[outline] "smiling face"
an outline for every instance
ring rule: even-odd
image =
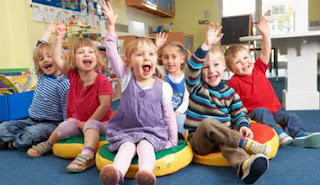
[[[183,65],[185,58],[184,54],[183,53],[180,48],[173,46],[169,45],[163,47],[161,53],[161,59],[165,68],[165,69],[168,73],[173,75],[177,74],[177,75],[181,73],[182,72],[181,67]]]
[[[45,43],[38,46],[38,47],[34,54],[34,57],[33,57],[37,67],[36,71],[37,75],[40,71],[41,72],[48,75],[58,76],[60,73],[53,61],[52,56],[52,49],[50,44]]]
[[[253,70],[254,64],[248,51],[246,50],[241,50],[236,53],[234,59],[230,61],[229,66],[230,64],[230,70],[234,73],[238,75],[245,76],[249,76],[252,74]]]
[[[204,82],[212,87],[214,87],[218,86],[222,79],[225,68],[225,64],[223,54],[218,51],[211,51],[208,53],[202,68],[202,79]]]
[[[153,75],[157,66],[157,52],[155,47],[153,47],[148,43],[141,41],[143,42],[138,43],[136,48],[130,55],[128,59],[127,64],[132,70],[135,77],[136,81],[143,81],[153,77]]]
[[[97,61],[96,54],[94,49],[88,46],[84,46],[77,48],[75,52],[75,61],[77,69],[81,71],[87,72],[91,71],[95,69],[97,65]]]

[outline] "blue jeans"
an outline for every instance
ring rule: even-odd
[[[0,138],[5,142],[15,142],[17,149],[26,149],[30,148],[33,144],[36,144],[43,141],[46,141],[57,126],[59,122],[43,121],[41,122],[32,120],[29,116],[29,118],[22,120],[17,120],[4,122],[0,124]]]
[[[283,132],[282,128],[284,128],[286,132],[287,133],[292,137],[294,138],[306,132],[300,119],[295,113],[291,113],[281,109],[273,115],[268,109],[264,108],[255,108],[249,115],[251,119],[256,121],[267,125],[275,129],[275,130],[278,134]],[[281,127],[277,126],[280,125]]]

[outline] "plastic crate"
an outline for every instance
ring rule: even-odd
[[[0,122],[11,120],[16,120],[25,118],[29,116],[28,110],[33,98],[34,91],[30,91],[26,92],[20,93],[10,95],[0,96]]]

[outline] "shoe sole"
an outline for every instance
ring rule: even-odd
[[[249,167],[249,173],[245,176],[242,179],[243,182],[247,184],[253,184],[256,180],[257,182],[258,178],[266,172],[269,166],[269,164],[268,160],[265,156],[261,154],[257,154],[255,159],[254,159]],[[260,170],[255,170],[258,169]]]
[[[289,145],[293,142],[293,139],[291,139],[283,143],[280,143],[280,147],[283,147]]]
[[[301,147],[316,148],[320,147],[320,134],[318,133],[314,133],[307,136],[303,137],[301,137],[297,138],[293,140],[293,145],[296,147]]]
[[[156,177],[155,176],[152,172],[144,171],[138,171],[135,178],[138,184],[141,185],[154,185],[156,181]]]
[[[118,170],[113,166],[112,165],[108,165],[104,167],[103,167],[101,171],[100,172],[100,176],[99,174],[101,182],[105,185],[117,185],[119,180],[119,175],[120,175]]]

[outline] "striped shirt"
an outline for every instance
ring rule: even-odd
[[[69,82],[67,78],[62,74],[57,77],[56,76],[48,75],[39,72],[38,77],[37,83],[32,102],[29,108],[29,116],[34,119],[41,121],[43,120],[54,121],[61,121],[66,119],[66,110],[67,100],[69,88]]]
[[[238,94],[236,93],[234,89],[229,87],[222,82],[220,82],[218,86],[212,87],[207,84],[202,80],[201,71],[203,64],[207,51],[203,51],[200,46],[199,48],[192,56],[189,60],[186,75],[186,82],[187,88],[190,93],[188,110],[186,111],[187,117],[185,124],[185,128],[191,131],[195,131],[197,127],[203,119],[207,118],[211,118],[219,121],[230,128],[235,128],[238,130],[243,126],[250,127],[250,120],[247,115],[247,110],[243,105]]]

